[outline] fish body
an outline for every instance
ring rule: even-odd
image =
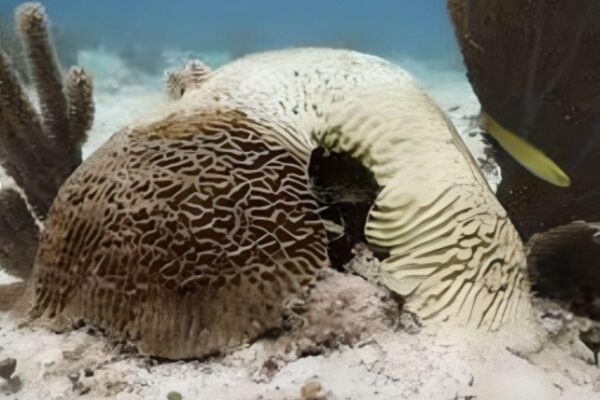
[[[541,151],[516,134],[506,129],[501,125],[487,113],[482,113],[483,126],[500,145],[504,149],[517,161],[524,167],[537,177],[559,187],[569,187],[571,183],[569,176],[553,161],[549,158]]]

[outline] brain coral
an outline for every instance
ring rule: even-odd
[[[406,306],[424,318],[449,319],[465,325],[492,328],[527,311],[528,297],[524,252],[519,237],[445,116],[405,71],[381,59],[349,51],[322,49],[297,49],[249,56],[211,72],[208,78],[185,89],[169,115],[158,122],[121,131],[76,170],[61,189],[49,213],[35,266],[33,315],[90,322],[104,328],[110,335],[135,341],[144,353],[173,358],[202,356],[251,339],[279,324],[286,302],[309,288],[318,270],[328,265],[326,229],[307,172],[312,152],[320,147],[350,156],[370,171],[381,188],[367,217],[364,236],[369,244],[386,249],[389,255],[382,263],[379,282],[405,298]]]
[[[256,132],[261,126],[239,111],[216,116],[188,118],[174,116],[155,124],[123,133],[112,140],[68,180],[61,190],[49,214],[37,259],[35,311],[51,316],[60,314],[97,324],[115,336],[138,340],[143,352],[175,358],[209,353],[243,341],[279,324],[285,301],[311,283],[317,270],[327,265],[325,230],[316,212],[317,204],[309,189],[306,168],[280,147],[266,144]]]

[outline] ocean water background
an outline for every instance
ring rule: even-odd
[[[268,0],[224,0],[220,1],[168,0],[47,0],[43,2],[52,17],[60,37],[70,37],[71,44],[87,47],[100,46],[125,54],[151,58],[165,48],[206,52],[227,52],[233,57],[256,51],[293,46],[320,45],[350,48],[387,57],[404,54],[451,64],[460,61],[447,12],[445,0],[377,0],[373,1],[345,0],[314,0],[294,1]],[[10,15],[15,7],[23,1],[17,0],[1,0],[0,14]]]
[[[275,0],[226,0],[218,1],[170,0],[42,0],[52,21],[52,33],[58,48],[60,60],[65,68],[74,64],[84,67],[94,77],[97,111],[96,120],[90,139],[84,149],[84,156],[88,155],[117,130],[164,102],[164,70],[184,65],[187,60],[197,58],[214,68],[249,53],[274,49],[303,46],[324,46],[352,49],[380,56],[399,64],[416,76],[445,109],[452,108],[472,97],[446,7],[446,0],[379,0],[375,1],[343,0],[306,0],[298,2]],[[0,29],[11,31],[14,10],[22,0],[0,0]]]
[[[349,48],[395,60],[408,60],[403,63],[410,71],[419,75],[421,69],[413,64],[426,64],[429,69],[461,70],[462,63],[446,8],[446,0],[422,0],[414,1],[380,0],[370,2],[355,0],[307,0],[298,2],[275,0],[225,0],[216,2],[187,0],[105,0],[101,1],[59,0],[42,0],[53,22],[53,31],[63,65],[81,64],[93,73],[97,80],[115,72],[105,70],[115,66],[105,59],[110,55],[123,61],[123,66],[145,74],[158,76],[165,69],[183,61],[186,57],[199,57],[214,67],[251,52],[298,46],[323,46]],[[0,23],[6,25],[12,21],[13,10],[23,1],[17,0],[0,0]],[[82,50],[95,51],[95,55],[80,56]]]
[[[252,52],[302,46],[324,46],[352,49],[380,56],[400,65],[413,74],[448,114],[475,155],[482,154],[485,144],[477,139],[472,116],[478,113],[479,105],[468,83],[444,0],[306,0],[297,2],[277,0],[224,0],[218,1],[168,0],[42,0],[52,22],[51,29],[61,62],[65,69],[74,64],[84,67],[93,77],[96,109],[95,121],[83,150],[84,157],[88,156],[117,131],[126,126],[150,119],[168,102],[164,85],[164,70],[183,66],[188,60],[196,58],[215,68],[231,60]],[[0,0],[0,48],[10,50],[14,10],[22,0]],[[500,179],[499,169],[488,174],[494,187]],[[11,185],[11,181],[0,170],[0,185]],[[0,284],[11,280],[0,271]],[[13,55],[16,42],[12,36]]]

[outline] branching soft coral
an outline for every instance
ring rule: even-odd
[[[18,8],[16,14],[16,25],[20,32],[33,84],[39,100],[39,113],[35,108],[26,92],[11,61],[4,52],[0,50],[0,164],[21,189],[37,218],[44,219],[60,186],[81,162],[81,147],[92,124],[94,112],[92,81],[82,69],[74,67],[63,77],[49,33],[48,22],[43,6],[37,3],[25,3]],[[19,269],[16,265],[26,263],[30,269],[37,241],[37,228],[34,221],[26,211],[10,215],[13,222],[0,221],[0,240],[3,246],[2,259],[3,266],[14,272]],[[15,192],[3,190],[0,194],[0,216],[4,216],[11,209],[27,210],[26,204]],[[16,243],[24,237],[14,232],[15,225],[32,241],[24,247],[34,250],[26,256],[4,250],[23,248],[23,244]]]
[[[36,251],[38,239],[38,229],[33,218],[21,196],[16,190],[10,188],[0,191],[0,263],[6,270],[10,274],[23,279],[27,279],[30,274]]]

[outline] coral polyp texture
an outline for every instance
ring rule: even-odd
[[[15,68],[4,52],[0,51],[0,165],[21,189],[38,219],[44,218],[60,186],[81,162],[81,146],[92,123],[94,112],[91,79],[83,70],[75,67],[63,78],[49,35],[47,18],[42,6],[36,3],[25,3],[17,9],[16,22],[24,47],[27,64],[30,68],[31,80],[39,98],[39,113],[28,97],[26,89],[22,86]],[[14,193],[0,195],[0,240],[10,254],[2,255],[2,264],[19,276],[26,277],[30,273],[37,244],[37,226],[28,213],[26,202]],[[19,210],[17,214],[8,215],[15,209]]]
[[[306,167],[281,147],[266,143],[259,134],[264,127],[241,112],[228,112],[214,115],[172,116],[158,123],[128,131],[115,137],[70,177],[61,190],[49,214],[37,259],[35,314],[58,315],[72,319],[80,318],[102,327],[113,336],[137,341],[141,352],[171,358],[183,358],[208,354],[251,339],[268,330],[279,326],[287,302],[304,291],[314,280],[316,271],[328,265],[325,229],[317,213],[318,205],[310,189]]]
[[[463,325],[493,329],[528,312],[529,295],[523,247],[515,230],[446,117],[405,71],[379,58],[349,51],[322,49],[296,49],[248,56],[214,71],[198,85],[186,85],[185,95],[173,103],[168,115],[158,121],[119,132],[79,167],[61,188],[47,218],[35,267],[33,316],[59,321],[81,320],[99,326],[114,337],[135,342],[143,353],[170,358],[200,357],[248,341],[281,324],[287,305],[309,290],[318,270],[328,266],[326,228],[333,224],[323,219],[308,173],[311,156],[318,147],[343,154],[364,166],[380,186],[367,218],[364,234],[367,243],[388,252],[375,279],[404,298],[406,307],[425,319],[450,320]]]

